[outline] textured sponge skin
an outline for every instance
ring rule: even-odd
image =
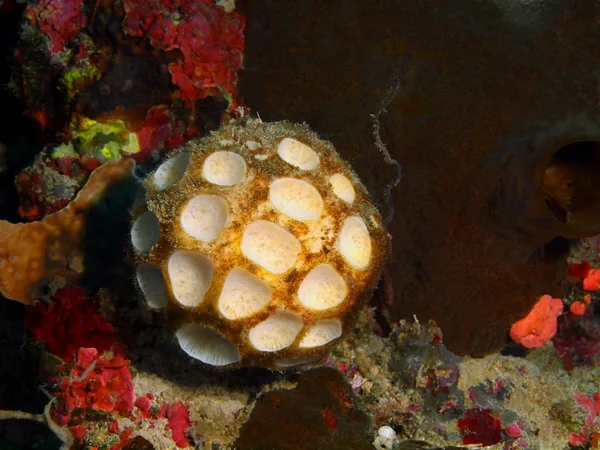
[[[150,249],[133,246],[141,295],[150,309],[162,313],[185,353],[210,365],[228,368],[247,366],[278,368],[318,362],[351,328],[359,311],[373,290],[388,252],[389,244],[381,217],[361,182],[329,142],[322,140],[306,126],[284,122],[268,123],[253,119],[232,122],[205,138],[191,142],[170,156],[144,182],[145,200],[133,213],[132,224],[143,214],[152,214],[159,225],[159,237]],[[138,223],[132,230],[132,242],[139,242],[144,229]]]

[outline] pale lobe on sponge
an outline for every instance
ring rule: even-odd
[[[329,178],[329,181],[332,187],[334,194],[344,201],[350,204],[354,203],[355,195],[355,191],[351,181],[347,177],[342,174],[336,173]]]
[[[208,156],[203,165],[203,176],[211,183],[222,186],[232,186],[239,183],[244,179],[246,171],[246,164],[243,158],[239,155],[233,152],[227,151],[218,151]]]
[[[218,308],[220,313],[226,318],[230,320],[236,320],[242,318],[249,317],[261,310],[264,306],[268,304],[272,296],[272,289],[263,281],[245,269],[235,267],[231,270],[227,276],[218,301]]]
[[[133,247],[140,253],[147,253],[158,242],[159,236],[159,224],[154,214],[148,211],[146,211],[138,217],[134,222],[131,231],[131,239]]]
[[[284,138],[279,142],[277,149],[277,154],[286,162],[303,170],[313,170],[319,165],[319,156],[312,148],[307,145],[292,138]]]
[[[293,178],[279,178],[271,183],[269,191],[269,199],[272,205],[283,213],[296,220],[318,220],[321,216],[323,208],[323,201],[321,196],[317,190],[310,184],[302,180]]]
[[[196,325],[188,325],[181,328],[176,332],[176,336],[182,349],[189,355],[205,363],[216,366],[224,366],[235,363],[240,361],[240,355],[238,350],[234,345],[219,334],[210,328]]]
[[[337,319],[323,319],[317,321],[313,326],[309,328],[301,341],[300,341],[299,346],[305,348],[311,348],[324,345],[338,338],[342,335],[342,327],[340,321]]]
[[[223,229],[227,224],[229,216],[229,208],[226,200],[220,196],[214,195],[198,195],[190,200],[185,207],[181,216],[181,224],[184,231],[191,236],[201,241],[209,242],[215,240]]]
[[[149,306],[153,308],[160,309],[165,308],[168,303],[168,295],[163,277],[160,268],[152,264],[146,263],[140,263],[136,269],[136,279],[141,290]]]
[[[358,269],[366,269],[369,264],[372,251],[372,243],[369,232],[365,223],[360,217],[355,216],[351,216],[344,221],[340,234],[339,243],[339,251],[348,262],[349,264]]]
[[[348,287],[343,277],[329,264],[319,264],[309,272],[300,285],[298,292],[298,296],[301,303],[307,307],[316,310],[325,310],[336,306],[343,302],[348,293]]]
[[[190,157],[189,153],[183,152],[167,160],[155,171],[153,176],[155,185],[157,189],[162,190],[166,189],[179,181],[184,176],[190,161]]]
[[[202,301],[212,282],[213,276],[213,265],[210,259],[203,255],[192,251],[176,251],[168,258],[167,269],[174,298],[183,306],[194,307],[199,305]]]
[[[140,292],[149,308],[162,311],[180,346],[187,355],[216,367],[259,366],[277,368],[313,363],[324,358],[330,349],[352,327],[358,312],[372,292],[387,254],[389,243],[378,212],[361,182],[328,142],[322,140],[307,127],[283,122],[269,124],[247,118],[241,122],[233,121],[208,137],[190,143],[168,158],[145,180],[146,200],[133,214],[131,239],[136,261],[136,276]]]
[[[259,220],[251,223],[247,226],[243,234],[241,244],[241,250],[244,256],[274,274],[281,274],[287,271],[293,267],[302,249],[301,245],[297,238],[284,228],[274,223],[263,220]]]
[[[274,352],[288,347],[293,343],[303,326],[303,321],[300,314],[288,311],[280,310],[265,320],[249,330],[248,337],[253,346],[260,351],[269,352]]]

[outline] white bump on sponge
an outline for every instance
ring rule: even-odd
[[[213,265],[211,261],[203,255],[192,251],[176,251],[169,257],[167,268],[174,297],[180,303],[185,306],[192,307],[198,306],[202,301],[212,282],[213,276]]]
[[[297,238],[284,228],[274,223],[263,220],[258,220],[249,224],[244,231],[241,242],[241,249],[243,254],[249,259],[274,274],[282,274],[293,267],[301,250],[301,245]]]
[[[131,229],[131,240],[132,244],[137,251],[141,253],[148,253],[158,241],[160,236],[159,224],[157,218],[153,213],[146,211],[139,216],[134,222]]]
[[[361,270],[366,268],[369,264],[372,251],[372,247],[370,235],[365,223],[359,216],[351,216],[345,220],[340,233],[339,242],[339,251],[349,264],[355,268]]]
[[[303,305],[311,309],[318,310],[325,310],[336,306],[343,302],[348,293],[348,288],[346,283],[342,276],[328,263],[318,265],[312,269],[302,282],[298,290],[298,298]]]
[[[305,181],[293,178],[279,178],[272,182],[269,189],[269,198],[274,207],[295,220],[318,220],[321,216],[323,209],[323,200],[316,188],[309,183]]]
[[[219,195],[197,195],[190,200],[185,206],[181,215],[181,224],[184,231],[189,235],[201,241],[208,242],[215,240],[223,229],[227,225],[229,218],[229,207],[227,201]]]
[[[246,162],[241,156],[233,152],[227,151],[218,151],[209,155],[205,160],[203,166],[203,175],[205,179],[214,184],[222,186],[231,186],[240,183],[245,178],[246,172]]]
[[[324,345],[338,338],[342,335],[342,326],[340,321],[336,319],[320,319],[311,327],[310,327],[299,343],[299,347],[306,348],[311,348]]]
[[[159,190],[165,190],[182,179],[186,171],[190,161],[190,154],[186,152],[183,152],[165,161],[159,166],[154,174],[154,183]]]
[[[188,325],[179,329],[176,334],[179,344],[183,351],[192,357],[197,359],[207,364],[215,366],[223,366],[239,362],[241,360],[239,351],[235,345],[220,334],[210,328],[197,325]]]
[[[349,204],[353,204],[355,197],[355,191],[354,187],[352,183],[347,177],[342,174],[337,173],[333,175],[329,178],[329,182],[332,186],[332,190],[336,196],[344,201]]]
[[[149,263],[142,263],[137,266],[136,271],[136,277],[141,290],[149,306],[153,308],[161,309],[166,307],[168,303],[168,296],[163,276],[159,267]]]
[[[280,310],[250,330],[248,336],[251,343],[257,350],[267,352],[273,352],[281,350],[291,345],[303,326],[303,320],[300,314],[288,311]]]
[[[218,309],[228,320],[234,320],[251,316],[263,308],[270,300],[272,296],[272,290],[267,284],[253,275],[247,270],[239,268],[234,268],[228,274],[222,289],[218,302]]]
[[[319,165],[319,156],[314,150],[307,145],[292,138],[284,138],[279,144],[277,150],[279,157],[288,163],[303,170],[313,170]]]

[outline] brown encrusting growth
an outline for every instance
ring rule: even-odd
[[[389,226],[393,246],[390,269],[395,299],[391,318],[435,319],[444,331],[444,341],[454,352],[479,355],[498,350],[505,344],[511,323],[525,316],[541,294],[563,295],[565,239],[598,233],[598,202],[586,180],[593,179],[594,142],[599,142],[597,91],[598,46],[593,26],[593,1],[530,4],[526,2],[480,2],[473,0],[422,2],[418,0],[377,2],[241,1],[236,5],[247,17],[247,44],[240,86],[245,103],[265,120],[304,121],[332,142],[386,209],[396,212]],[[392,203],[386,204],[386,187],[393,184],[396,171],[382,160],[373,135],[373,115],[377,116],[381,140],[403,169],[402,181],[391,191]],[[401,81],[393,99],[382,110],[396,77]],[[542,191],[545,170],[552,162],[553,168],[546,175],[546,197]],[[569,200],[568,191],[578,189],[578,199]],[[578,165],[575,177],[570,165]]]
[[[298,385],[294,389],[284,390],[274,390],[264,393],[258,400],[248,420],[241,429],[240,435],[233,447],[239,450],[264,450],[269,449],[292,450],[372,450],[372,420],[361,407],[347,381],[339,371],[328,367],[321,367],[304,372],[294,378]]]
[[[27,304],[39,297],[44,286],[55,277],[61,277],[69,281],[77,279],[83,272],[82,264],[84,255],[81,246],[85,233],[86,213],[98,200],[107,187],[130,176],[134,166],[134,160],[124,159],[103,164],[91,174],[87,183],[74,200],[63,209],[37,222],[15,224],[5,221],[0,221],[0,291],[4,297]]]

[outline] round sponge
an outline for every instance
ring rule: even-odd
[[[359,179],[330,143],[322,140],[307,127],[283,122],[269,124],[258,120],[246,119],[239,122],[233,121],[208,137],[191,142],[164,161],[145,181],[145,201],[133,212],[131,242],[136,261],[136,279],[141,295],[150,309],[162,311],[183,352],[209,365],[220,367],[257,366],[277,368],[313,363],[322,359],[353,325],[358,312],[372,292],[388,251],[388,240],[380,216]]]

